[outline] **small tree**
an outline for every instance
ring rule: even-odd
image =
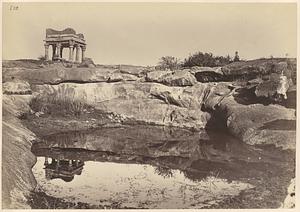
[[[171,56],[163,56],[165,57],[161,57],[159,62],[158,64],[159,68],[164,70],[168,69],[173,70],[178,69],[180,67],[180,63],[178,58]]]

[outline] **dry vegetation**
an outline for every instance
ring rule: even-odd
[[[30,104],[31,109],[36,112],[41,112],[45,114],[60,115],[80,116],[84,111],[88,111],[92,107],[83,102],[79,100],[75,99],[74,94],[75,93],[70,90],[66,89],[60,89],[60,91],[47,95],[39,95],[35,97],[31,100],[29,106]]]

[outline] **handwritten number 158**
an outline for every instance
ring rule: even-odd
[[[20,8],[18,6],[12,5],[9,7],[9,10],[14,11],[18,10]]]

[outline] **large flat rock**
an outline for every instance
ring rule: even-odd
[[[57,85],[39,85],[35,87],[36,94],[41,97],[62,98],[71,101],[79,101],[92,106],[102,111],[116,113],[128,118],[153,124],[169,126],[173,126],[195,128],[199,129],[204,127],[210,117],[209,113],[201,111],[202,99],[204,94],[203,90],[207,89],[207,85],[199,84],[192,87],[170,87],[156,83],[125,82],[121,83],[97,83],[87,84],[65,83]]]
[[[119,69],[107,67],[100,67],[88,68],[80,67],[68,68],[61,64],[52,64],[42,68],[34,69],[29,69],[21,67],[6,68],[5,74],[3,76],[3,82],[10,81],[13,79],[17,79],[26,81],[32,84],[57,84],[65,82],[87,83],[102,82],[129,81],[133,81],[138,80],[138,77],[132,74],[128,73],[122,73]]]

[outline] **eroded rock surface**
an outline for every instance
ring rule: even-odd
[[[205,105],[206,107],[216,111],[217,114],[221,117],[223,116],[226,126],[231,134],[249,144],[255,145],[258,144],[273,144],[278,147],[282,147],[284,149],[295,149],[296,135],[294,124],[286,129],[283,123],[286,121],[292,123],[296,122],[295,109],[288,109],[282,106],[273,104],[267,105],[258,104],[244,105],[238,104],[232,95],[223,99],[215,95],[211,95],[208,99]],[[270,123],[277,121],[277,128],[269,128]]]
[[[273,73],[281,74],[281,73],[289,79],[293,79],[293,82],[296,76],[296,60],[294,59],[281,58],[278,58],[274,59],[260,59],[248,61],[241,61],[232,63],[225,66],[221,69],[225,76],[232,80],[239,79],[252,79],[269,75]]]
[[[6,94],[22,94],[27,95],[25,94],[30,94],[32,93],[30,85],[28,82],[21,80],[13,80],[11,81],[10,81],[3,83],[3,93]]]
[[[146,80],[148,82],[154,82],[161,83],[165,85],[172,86],[191,86],[197,83],[196,79],[189,71],[185,70],[177,70],[175,71],[154,71],[147,73]]]
[[[30,208],[27,202],[27,197],[31,191],[35,188],[36,182],[32,173],[31,169],[35,163],[36,159],[34,155],[31,152],[32,141],[35,139],[35,135],[25,127],[21,123],[17,117],[22,114],[29,111],[28,103],[31,99],[31,95],[3,95],[3,115],[2,123],[3,127],[2,132],[2,152],[3,150],[2,159],[2,208]]]
[[[221,74],[214,72],[210,72],[202,71],[204,72],[199,72],[195,73],[195,78],[196,76],[197,81],[205,83],[203,82],[213,82],[226,81],[226,78]]]
[[[287,77],[283,75],[276,74],[272,74],[270,78],[270,80],[265,81],[259,84],[256,88],[255,93],[257,97],[262,97],[270,99],[272,101],[276,102],[280,102],[286,99],[287,99],[287,92],[289,88],[290,84],[292,84],[291,79],[290,78],[290,82]]]
[[[35,88],[36,93],[44,97],[51,96],[54,98],[58,98],[63,97],[72,101],[80,101],[106,112],[113,112],[117,114],[122,114],[123,116],[148,123],[169,126],[173,126],[193,128],[199,129],[204,127],[210,117],[209,113],[201,111],[202,97],[207,86],[199,84],[195,86],[186,88],[174,87],[169,87],[161,84],[151,83],[127,82],[129,83],[102,83],[84,84],[66,83],[58,85],[40,85]]]
[[[207,67],[195,66],[189,69],[189,71],[193,74],[195,74],[199,72],[208,72],[217,73],[223,75],[222,68],[220,67]]]
[[[221,67],[201,67],[195,66],[197,67],[193,67],[190,69],[186,69],[188,70],[195,76],[198,82],[213,82],[226,81],[226,78],[223,73]]]

